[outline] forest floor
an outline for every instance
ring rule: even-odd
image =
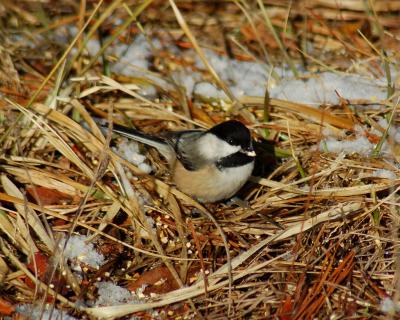
[[[399,1],[325,0],[294,1],[258,0],[207,1],[149,0],[72,1],[6,0],[0,2],[0,315],[6,319],[370,319],[394,319],[400,317],[399,201],[400,177],[399,55],[400,49]],[[252,178],[237,195],[240,200],[201,204],[173,187],[166,162],[156,151],[98,128],[98,118],[154,134],[167,130],[208,128],[227,119],[239,119],[252,131],[258,158]]]

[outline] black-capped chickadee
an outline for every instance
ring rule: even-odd
[[[254,165],[254,161],[256,154],[253,148],[250,131],[239,121],[232,120],[221,123],[206,131],[202,130],[188,130],[167,132],[159,136],[152,136],[137,130],[114,124],[113,131],[127,137],[155,148],[167,159],[172,172],[173,181],[180,190],[202,202],[214,202],[232,197],[245,183],[251,175]]]

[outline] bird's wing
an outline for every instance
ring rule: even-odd
[[[189,130],[185,131],[169,132],[165,134],[166,140],[175,151],[177,159],[181,162],[185,169],[192,171],[197,170],[209,164],[209,161],[202,156],[198,149],[197,141],[204,133],[204,131],[198,130]]]

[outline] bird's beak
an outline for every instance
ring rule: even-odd
[[[250,148],[242,150],[241,152],[245,154],[250,157],[256,157],[256,153],[252,147],[250,147]]]
[[[245,151],[245,154],[250,157],[255,157],[256,156],[256,152],[253,150],[251,151]]]

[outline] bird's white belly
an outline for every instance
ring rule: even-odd
[[[196,198],[202,202],[213,202],[226,199],[232,196],[243,186],[250,176],[254,166],[253,162],[240,167],[226,168],[222,170],[218,170],[214,165],[195,171],[189,171],[185,169],[179,161],[177,161],[174,174],[174,181],[179,189],[187,194]]]

